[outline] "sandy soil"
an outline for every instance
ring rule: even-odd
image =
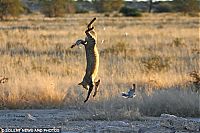
[[[106,121],[100,120],[96,121],[84,119],[77,119],[77,117],[81,114],[86,112],[70,109],[60,110],[56,109],[52,109],[50,110],[1,110],[0,113],[0,127],[3,128],[20,128],[24,127],[33,128],[61,128],[62,133],[88,132],[96,132],[100,133],[109,132],[125,132],[132,133],[136,132],[141,133],[162,133],[183,132],[185,133],[198,132],[198,128],[196,131],[192,131],[187,129],[183,129],[181,128],[177,129],[172,127],[163,126],[160,124],[163,118],[159,117],[143,117],[142,119],[133,121],[126,120],[120,121]],[[200,120],[196,123],[199,124],[199,129],[200,127]]]

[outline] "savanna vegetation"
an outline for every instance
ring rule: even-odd
[[[143,13],[141,17],[126,17],[120,16],[106,17],[104,14],[92,13],[87,14],[65,14],[64,17],[54,18],[45,17],[41,14],[22,15],[16,20],[0,21],[0,75],[8,78],[7,82],[0,84],[0,109],[63,108],[73,108],[87,110],[96,115],[92,115],[92,119],[133,119],[138,118],[142,115],[153,116],[158,116],[163,113],[167,113],[187,117],[200,117],[200,108],[199,88],[200,84],[199,57],[200,52],[199,45],[199,20],[198,16],[189,16],[179,13],[171,13],[155,14]],[[100,55],[100,60],[99,77],[102,81],[99,88],[98,95],[94,98],[91,97],[87,103],[83,104],[87,91],[78,85],[84,75],[86,63],[85,56],[85,52],[83,47],[72,49],[69,48],[77,39],[85,37],[84,31],[87,23],[94,17],[98,17],[95,24],[98,35],[98,47]],[[125,99],[121,97],[121,92],[126,91],[135,82],[137,86],[136,94],[138,95],[133,99]]]

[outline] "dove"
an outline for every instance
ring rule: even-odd
[[[135,84],[133,84],[132,89],[131,87],[127,93],[123,92],[122,93],[122,97],[127,98],[134,98],[136,96],[135,91]]]

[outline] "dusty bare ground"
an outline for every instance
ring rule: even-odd
[[[92,120],[88,118],[77,118],[80,116],[84,113],[85,114],[90,113],[85,111],[70,109],[61,110],[57,109],[52,109],[50,110],[1,110],[0,113],[0,124],[1,128],[20,128],[24,127],[35,128],[61,128],[61,131],[65,133],[80,132],[100,132],[98,133],[107,132],[131,132],[131,133],[135,132],[142,133],[146,132],[151,133],[160,133],[183,132],[198,132],[200,127],[200,121],[195,121],[195,126],[197,126],[193,128],[194,124],[192,125],[187,125],[190,127],[183,127],[179,126],[182,124],[185,124],[185,122],[178,123],[179,124],[181,124],[177,127],[173,127],[173,125],[177,124],[177,123],[173,123],[173,119],[172,121],[167,121],[169,120],[163,122],[164,117],[143,117],[137,120],[132,121],[128,120],[113,121],[101,120]],[[30,115],[34,117],[35,118],[31,118]],[[29,116],[27,115],[30,114]]]

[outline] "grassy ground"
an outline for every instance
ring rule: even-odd
[[[9,78],[7,83],[0,85],[0,109],[13,109],[18,108],[22,109],[31,108],[72,108],[85,109],[98,114],[97,119],[106,118],[110,119],[127,118],[134,118],[143,115],[157,116],[163,113],[169,113],[181,116],[200,116],[200,101],[199,94],[195,92],[199,87],[199,55],[200,51],[199,46],[199,17],[194,17],[182,16],[179,14],[147,14],[142,17],[137,18],[111,17],[104,17],[98,14],[92,14],[88,15],[70,15],[65,18],[44,18],[38,15],[21,17],[18,21],[1,21],[0,24],[0,69],[0,76],[4,76]],[[70,49],[70,46],[78,39],[85,37],[84,32],[86,25],[93,17],[97,17],[97,21],[95,27],[98,34],[98,47],[100,54],[100,60],[99,77],[102,81],[97,96],[92,98],[85,105],[83,102],[88,92],[76,84],[82,81],[86,65],[84,47],[80,48]],[[137,83],[137,98],[129,100],[121,98],[121,92],[126,91],[128,87],[131,87],[132,83]]]

